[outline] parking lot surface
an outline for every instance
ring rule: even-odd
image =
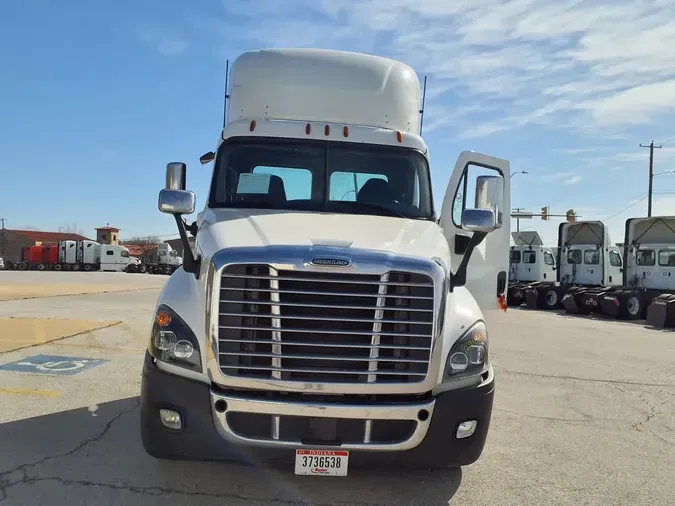
[[[34,273],[0,272],[3,299],[0,303],[0,378],[0,504],[15,505],[169,505],[311,504],[322,505],[443,505],[594,504],[675,505],[675,333],[648,329],[639,323],[612,322],[552,313],[510,309],[489,318],[492,359],[497,376],[494,412],[485,451],[478,462],[463,469],[415,473],[378,469],[353,471],[345,478],[295,477],[292,469],[270,469],[231,463],[158,461],[145,454],[140,444],[138,398],[142,363],[153,307],[166,276],[91,273]],[[44,329],[58,324],[63,335],[48,340]],[[22,289],[11,289],[19,285],[48,286],[46,291]],[[21,319],[23,327],[10,331],[8,321]]]

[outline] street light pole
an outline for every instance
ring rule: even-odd
[[[512,179],[514,175],[519,174],[528,174],[528,172],[526,171],[517,171],[519,172],[515,172],[510,175],[510,179]]]
[[[653,184],[653,179],[654,175],[653,170],[653,154],[655,148],[659,149],[663,147],[661,145],[655,146],[653,139],[650,144],[646,145],[640,144],[640,147],[648,148],[650,149],[649,168],[648,196],[648,217],[652,217],[652,206]]]

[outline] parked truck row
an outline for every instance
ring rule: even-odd
[[[128,247],[120,245],[107,245],[89,240],[64,240],[56,244],[27,246],[22,249],[20,261],[7,261],[4,268],[13,270],[64,271],[100,271],[138,273],[171,274],[182,265],[182,258],[166,243],[162,243],[147,254],[143,260],[130,255]]]
[[[600,314],[607,317],[634,320],[647,318],[648,322],[657,326],[675,326],[675,226],[675,216],[627,219],[623,247],[614,246],[604,223],[597,221],[560,224],[557,252],[551,260],[552,248],[545,248],[536,232],[513,234],[515,245],[511,247],[510,282],[507,299],[510,305],[518,306],[524,303],[530,308],[547,309],[563,308],[569,314]]]

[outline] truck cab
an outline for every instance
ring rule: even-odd
[[[544,246],[541,238],[536,231],[524,231],[522,232],[513,232],[512,237],[515,244],[511,246],[510,259],[510,269],[509,282],[526,282],[549,281],[555,280],[556,260],[552,248]]]
[[[618,317],[632,320],[644,318],[647,314],[647,309],[655,299],[664,296],[672,296],[675,292],[675,217],[669,216],[627,219],[625,227],[624,248],[625,267],[623,271],[622,286],[606,294],[601,301],[602,312],[608,316]]]
[[[509,161],[467,150],[446,173],[449,183],[438,215],[433,202],[427,145],[421,136],[421,90],[416,72],[404,63],[371,55],[319,49],[278,49],[245,52],[233,63],[228,81],[225,121],[215,151],[202,155],[202,163],[214,163],[211,185],[205,207],[189,227],[182,217],[195,211],[195,195],[186,189],[186,164],[169,162],[157,207],[174,217],[183,243],[183,265],[168,279],[156,305],[144,366],[141,393],[141,436],[145,451],[158,458],[258,458],[287,461],[296,474],[345,475],[351,462],[429,467],[469,465],[481,456],[490,423],[495,380],[484,313],[502,309],[509,278]],[[188,242],[188,229],[195,237],[194,252]]]
[[[562,223],[559,228],[559,260],[558,277],[563,295],[561,300],[566,312],[588,314],[600,310],[599,300],[611,289],[621,285],[623,274],[623,260],[620,248],[612,244],[606,225],[600,221],[583,221],[585,222]]]
[[[527,290],[536,288],[535,284],[542,282],[548,283],[556,280],[556,253],[553,248],[543,246],[542,239],[536,231],[520,231],[512,233],[513,244],[510,249],[510,261],[509,284],[507,296],[508,305],[519,306],[525,302]]]

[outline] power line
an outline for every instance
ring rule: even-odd
[[[633,202],[619,211],[603,219],[605,220],[602,221],[606,221],[618,215],[634,206],[643,201],[649,197],[649,195],[647,195]]]

